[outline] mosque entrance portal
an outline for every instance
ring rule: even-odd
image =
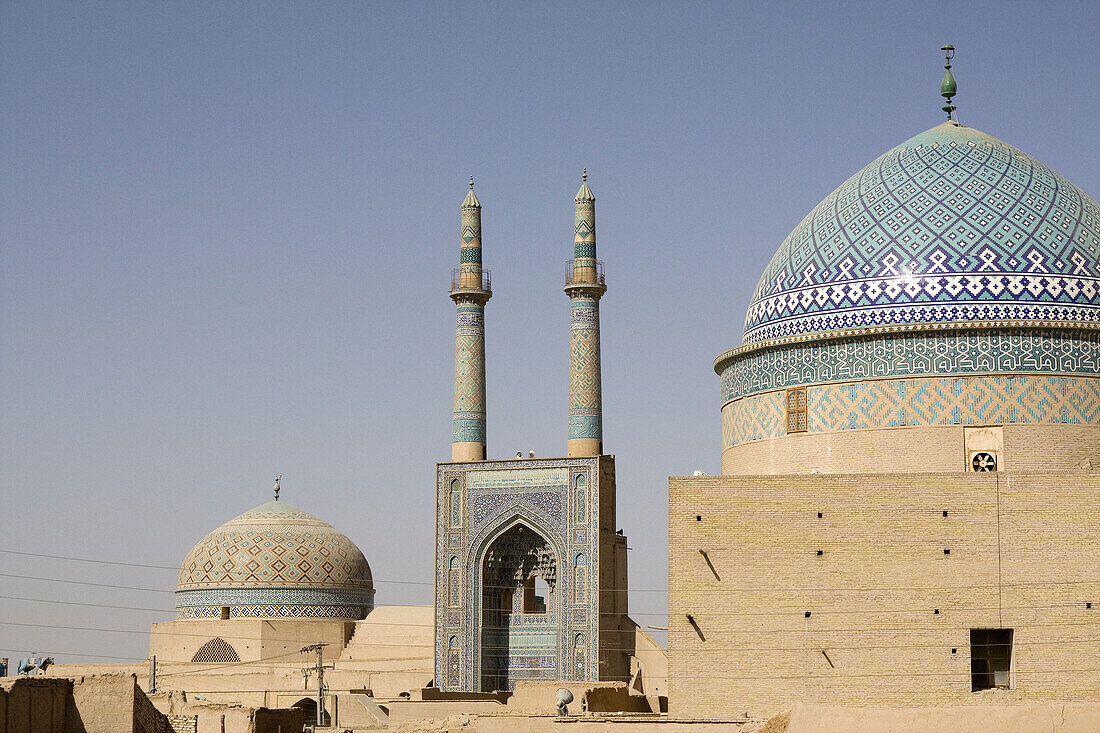
[[[558,564],[555,551],[549,542],[525,524],[518,524],[499,536],[486,550],[482,563],[481,690],[486,691],[513,689],[518,680],[558,680],[560,594],[555,592],[558,582]]]

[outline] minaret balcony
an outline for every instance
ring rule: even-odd
[[[453,295],[466,293],[491,295],[491,278],[489,269],[478,272],[464,272],[458,268],[454,268],[451,274],[450,293]]]
[[[596,285],[606,287],[604,269],[604,262],[600,260],[594,261],[594,266],[578,266],[577,262],[573,259],[566,260],[567,272],[564,283],[566,287],[577,285]]]

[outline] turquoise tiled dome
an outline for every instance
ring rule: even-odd
[[[220,617],[223,608],[229,608],[231,617],[299,617],[362,618],[372,609],[374,592],[370,568],[362,552],[345,536],[325,522],[284,502],[272,501],[244,513],[211,532],[190,551],[182,564],[176,594],[177,618]]]
[[[744,344],[812,333],[887,326],[958,323],[1017,322],[1030,325],[1071,322],[1081,325],[1100,325],[1100,205],[1066,179],[1014,147],[974,129],[948,121],[909,140],[872,161],[825,198],[786,238],[768,265],[754,293],[745,322]]]

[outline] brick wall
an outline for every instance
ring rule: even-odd
[[[1027,700],[1100,700],[1100,475],[1092,472],[967,474],[961,471],[943,474],[897,474],[686,477],[670,479],[669,632],[671,714],[697,717],[759,715],[799,701],[839,704],[924,705]],[[969,629],[1000,627],[1015,629],[1013,690],[971,692]]]
[[[71,680],[36,677],[17,677],[0,679],[0,733],[65,733],[67,706],[72,686]]]
[[[725,449],[722,454],[722,474],[751,475],[799,474],[815,470],[823,473],[898,472],[951,472],[961,469],[965,462],[962,425],[882,428],[812,433],[798,433],[744,443]],[[1100,469],[1100,435],[1096,425],[1067,424],[1045,425],[1004,424],[1003,429],[1005,466],[1014,471],[1070,470],[1085,460]]]

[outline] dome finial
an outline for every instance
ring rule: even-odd
[[[279,501],[280,485],[280,481],[283,474],[278,474],[275,479],[274,486],[274,497],[275,501]]]
[[[469,177],[469,184],[470,190],[473,190],[474,184],[474,178],[471,174]]]
[[[951,61],[954,55],[954,47],[950,44],[946,44],[940,48],[945,52],[945,74],[941,82],[941,89],[940,94],[946,99],[946,104],[941,108],[948,114],[948,120],[952,120],[952,112],[957,109],[952,103],[952,99],[955,95],[957,90],[957,84],[951,72]]]
[[[587,169],[585,166],[582,170],[582,182],[587,180]]]

